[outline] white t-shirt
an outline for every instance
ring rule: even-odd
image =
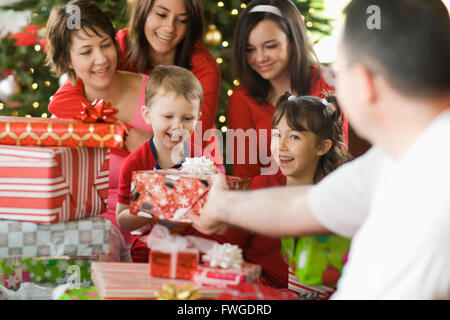
[[[450,110],[447,110],[437,117],[400,159],[393,159],[376,146],[361,157],[345,165],[328,176],[311,190],[308,196],[309,205],[316,219],[331,231],[344,236],[353,238],[350,251],[349,258],[332,299],[450,299]]]

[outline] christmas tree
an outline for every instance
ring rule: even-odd
[[[43,117],[51,116],[46,109],[52,96],[59,86],[59,79],[55,78],[45,64],[45,49],[44,28],[52,7],[57,4],[69,2],[61,0],[19,0],[8,5],[0,6],[0,10],[10,10],[21,11],[28,10],[32,12],[29,24],[25,29],[13,35],[2,37],[0,44],[0,114],[5,115]],[[206,28],[203,42],[207,45],[220,67],[222,74],[221,90],[217,114],[216,124],[219,129],[226,132],[226,111],[228,98],[232,93],[233,88],[239,85],[239,79],[234,78],[231,63],[231,52],[233,33],[239,14],[246,6],[249,1],[234,0],[224,1],[204,0]],[[323,0],[294,0],[304,18],[309,34],[314,41],[325,35],[331,34],[332,29],[329,19],[321,15],[324,8]],[[117,30],[126,26],[128,18],[127,9],[133,0],[98,0],[97,2],[105,12],[109,14]]]

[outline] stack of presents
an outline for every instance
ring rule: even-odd
[[[53,119],[0,117],[0,289],[18,291],[25,282],[59,289],[58,299],[314,299],[328,299],[334,290],[345,260],[350,241],[336,236],[307,237],[283,239],[283,255],[290,266],[289,289],[281,290],[266,287],[260,283],[261,266],[243,261],[240,248],[228,244],[220,245],[211,240],[173,235],[162,225],[155,225],[146,240],[150,249],[149,263],[124,263],[103,261],[110,250],[111,223],[98,215],[106,211],[108,195],[108,165],[110,148],[122,148],[127,128],[112,117],[95,122],[84,119]],[[186,215],[189,211],[200,215],[211,184],[210,177],[185,174],[175,170],[159,171],[140,171],[133,174],[131,213],[171,221],[188,223]],[[248,189],[249,180],[229,176],[226,181],[231,189]],[[76,272],[76,286],[72,280]]]

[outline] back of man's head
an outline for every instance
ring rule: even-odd
[[[450,23],[448,10],[440,0],[353,0],[345,10],[347,16],[343,38],[344,49],[349,62],[359,61],[366,65],[372,72],[381,74],[396,90],[405,95],[425,97],[439,96],[450,93]]]

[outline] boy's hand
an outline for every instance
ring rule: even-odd
[[[225,197],[228,191],[224,175],[218,174],[214,176],[212,188],[208,192],[208,198],[200,216],[191,213],[187,216],[193,223],[194,228],[205,234],[224,234],[229,226],[223,221],[224,208],[227,206]]]

